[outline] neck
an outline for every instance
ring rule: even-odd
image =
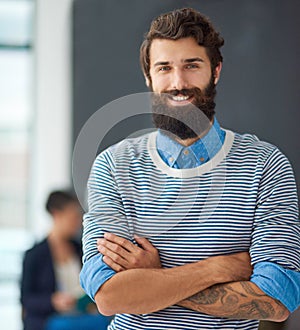
[[[48,236],[49,240],[53,242],[63,242],[67,241],[63,234],[58,230],[54,227],[50,232]]]

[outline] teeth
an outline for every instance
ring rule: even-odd
[[[175,101],[184,101],[188,99],[190,97],[188,96],[172,96],[172,99]]]

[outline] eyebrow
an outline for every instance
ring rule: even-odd
[[[204,62],[204,60],[199,57],[194,57],[196,58],[191,58],[183,60],[181,61],[184,63],[202,62]],[[154,65],[154,67],[164,65],[168,65],[171,63],[168,61],[159,61],[161,62],[156,62]]]
[[[163,61],[161,62],[156,62],[154,65],[154,67],[162,65],[167,65],[171,63],[168,61]]]
[[[204,62],[204,60],[199,57],[194,57],[196,58],[191,58],[183,60],[184,63],[200,62]]]

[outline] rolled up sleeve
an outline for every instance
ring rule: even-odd
[[[262,262],[255,265],[254,268],[253,273],[250,280],[254,283],[263,291],[269,296],[279,301],[291,312],[295,311],[299,307],[300,303],[300,274],[299,272],[286,269],[274,263],[266,262]]]
[[[278,300],[287,307],[288,311],[293,311],[300,305],[300,224],[298,210],[298,202],[296,185],[293,171],[289,162],[285,156],[276,148],[269,157],[264,167],[260,184],[257,201],[257,205],[254,222],[250,252],[252,262],[254,269],[251,281],[257,285],[260,289],[273,298]]]
[[[92,300],[94,300],[95,295],[102,285],[108,280],[116,273],[114,270],[104,263],[102,254],[100,254],[94,256],[85,263],[84,264],[80,274],[80,282],[82,287]]]
[[[114,161],[113,156],[107,149],[97,157],[92,167],[88,182],[88,212],[84,215],[83,224],[83,265],[80,276],[80,281],[83,288],[93,301],[95,296],[101,285],[115,274],[114,270],[104,263],[102,256],[97,249],[97,239],[102,238],[105,232],[110,232],[132,241],[133,235],[129,233],[129,228],[121,198],[118,191],[114,175]]]

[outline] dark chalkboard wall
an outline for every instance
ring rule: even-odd
[[[163,12],[187,6],[200,10],[209,17],[225,39],[225,44],[223,48],[224,62],[221,80],[218,86],[217,107],[217,116],[222,126],[238,132],[248,132],[256,134],[259,138],[275,144],[288,156],[295,170],[297,181],[300,182],[300,141],[298,128],[300,121],[300,95],[299,90],[300,68],[299,62],[300,54],[300,22],[299,17],[300,3],[296,0],[225,0],[195,1],[157,0],[146,1],[136,0],[76,0],[73,5],[73,77],[74,141],[85,122],[93,113],[108,102],[125,95],[147,91],[139,65],[139,46],[152,18]],[[143,116],[122,123],[113,128],[101,145],[100,150],[120,140],[136,130],[152,126],[149,116]]]

